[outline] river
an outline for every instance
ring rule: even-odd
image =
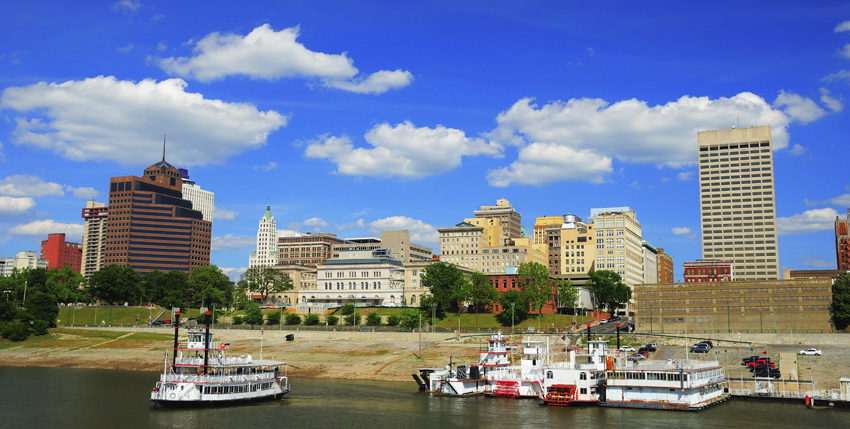
[[[148,399],[157,377],[157,373],[74,369],[0,367],[0,424],[5,428],[59,427],[64,428],[167,428],[171,427],[260,428],[284,427],[301,428],[317,427],[386,429],[395,428],[522,428],[569,427],[679,428],[734,427],[757,428],[777,427],[818,428],[845,427],[850,417],[847,411],[807,409],[804,405],[734,401],[730,401],[700,412],[612,409],[597,407],[542,407],[534,400],[517,400],[480,397],[462,398],[433,397],[418,392],[415,383],[303,379],[290,379],[292,391],[284,400],[213,409],[156,409]]]

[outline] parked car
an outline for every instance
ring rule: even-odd
[[[151,326],[158,326],[163,325],[163,322],[158,320],[157,321],[153,321],[151,324]]]
[[[769,364],[760,364],[749,368],[750,372],[758,372],[766,370],[775,370],[775,364],[771,363],[767,363]]]
[[[608,323],[608,319],[601,319],[599,323],[600,324],[606,324]]]
[[[765,356],[752,356],[742,359],[742,360],[741,366],[742,365],[746,366],[747,365],[751,362],[758,360],[764,360],[768,362],[772,361],[769,357]]]
[[[821,356],[821,352],[819,349],[811,348],[807,348],[809,349],[802,350],[798,353],[799,355],[816,356]]]
[[[765,370],[753,372],[755,373],[753,375],[755,379],[755,377],[762,378],[774,378],[776,379],[781,378],[781,374],[779,370],[773,369],[763,369]]]
[[[653,352],[657,351],[657,344],[653,342],[654,343],[649,343],[643,346],[642,348],[646,349],[648,351]]]
[[[751,370],[759,366],[769,366],[770,368],[774,368],[775,364],[769,361],[763,360],[757,360],[751,362],[747,364],[748,368]]]
[[[699,343],[696,344],[702,344],[706,345],[710,348],[713,348],[713,343],[710,341],[702,341]]]
[[[627,345],[623,345],[625,346],[620,347],[620,351],[625,352],[633,352],[637,351],[632,347]]]
[[[701,344],[698,344],[691,346],[690,351],[692,353],[707,353],[710,349],[707,345]]]
[[[647,356],[643,354],[637,353],[635,353],[635,354],[629,357],[629,360],[637,361],[647,359]]]

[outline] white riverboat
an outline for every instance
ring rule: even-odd
[[[187,343],[178,342],[179,312],[175,318],[175,334],[172,361],[166,354],[163,372],[151,394],[151,399],[157,407],[167,407],[171,408],[213,406],[279,399],[290,391],[286,370],[287,366],[286,362],[259,359],[255,360],[251,355],[227,356],[228,343],[215,343],[207,325],[204,331],[187,331]]]
[[[543,372],[548,358],[548,346],[541,341],[527,340],[523,342],[522,358],[519,366],[508,366],[499,368],[492,371],[487,375],[488,384],[486,394],[498,397],[521,398],[538,398],[542,393]]]
[[[484,393],[487,387],[488,374],[493,371],[508,366],[510,362],[507,347],[507,339],[499,332],[488,339],[487,350],[480,351],[477,365],[455,365],[451,362],[445,367],[441,369],[427,368],[420,368],[418,377],[415,373],[413,376],[421,390],[440,395],[451,396],[470,396]]]
[[[729,397],[725,390],[726,379],[723,370],[718,361],[685,360],[681,361],[644,361],[639,363],[629,362],[621,357],[608,363],[606,395],[605,402],[600,404],[609,407],[642,408],[669,410],[699,410],[724,401]]]
[[[579,349],[567,349],[568,355],[568,360],[561,362],[556,362],[544,368],[544,377],[540,399],[544,404],[561,406],[576,405],[597,405],[604,397],[605,393],[607,341],[590,341],[587,350]]]

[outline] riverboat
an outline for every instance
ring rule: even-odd
[[[542,393],[543,372],[548,358],[548,346],[541,341],[527,340],[522,342],[522,357],[519,366],[506,366],[491,371],[487,376],[488,383],[484,393],[490,396],[509,398],[538,398]]]
[[[607,381],[605,399],[600,405],[608,407],[660,409],[664,410],[700,410],[727,400],[729,396],[725,388],[726,380],[723,370],[718,361],[682,360],[630,362],[624,359],[610,357],[607,362]]]
[[[607,341],[590,341],[586,354],[583,349],[569,348],[564,350],[568,353],[568,360],[553,363],[545,368],[540,399],[543,404],[560,406],[577,405],[598,405],[605,397]]]
[[[490,371],[510,365],[507,347],[507,340],[500,331],[489,339],[487,349],[480,351],[477,365],[455,365],[450,361],[449,365],[441,369],[427,368],[420,368],[418,376],[413,373],[413,377],[419,386],[420,390],[447,396],[470,396],[484,393],[487,386],[487,376]]]
[[[228,343],[215,344],[208,323],[203,331],[193,329],[187,332],[187,343],[179,342],[179,312],[175,312],[174,325],[175,329],[173,353],[170,363],[166,352],[163,374],[151,394],[151,399],[157,407],[173,408],[215,406],[255,402],[280,399],[291,390],[286,373],[287,366],[286,362],[253,359],[251,355],[227,356]]]

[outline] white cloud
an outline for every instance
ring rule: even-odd
[[[403,216],[393,216],[376,220],[369,223],[370,232],[379,233],[382,231],[399,230],[406,230],[410,231],[411,237],[411,241],[417,244],[435,247],[439,241],[439,234],[436,227],[419,220]]]
[[[835,260],[826,260],[821,258],[813,257],[802,257],[802,264],[807,267],[826,268],[830,267],[835,268],[837,264]]]
[[[677,174],[676,179],[680,181],[688,181],[694,178],[694,172],[692,171],[684,171]]]
[[[127,46],[117,48],[117,51],[124,53],[128,53],[132,51],[133,50],[135,46],[132,44],[125,45]]]
[[[804,146],[797,144],[793,144],[789,150],[789,154],[793,156],[799,156],[804,154],[808,151],[807,150]]]
[[[213,237],[211,241],[211,251],[223,251],[247,248],[256,248],[256,237],[246,236],[238,236],[230,234],[218,237]]]
[[[100,193],[92,187],[83,187],[77,188],[69,185],[65,185],[65,190],[72,193],[76,198],[85,199],[93,199],[97,197]]]
[[[131,13],[137,11],[142,6],[140,1],[136,0],[120,0],[113,4],[110,8],[114,11],[119,11],[127,13]]]
[[[240,276],[247,270],[247,267],[233,268],[219,267],[225,275],[227,275],[231,281],[238,281]]]
[[[836,32],[841,32],[850,31],[850,20],[841,23],[836,26],[834,30]]]
[[[213,220],[235,220],[239,213],[234,211],[232,211],[218,207],[214,207]]]
[[[295,230],[276,230],[277,237],[292,237],[297,236],[298,232]]]
[[[0,195],[4,195],[16,197],[21,197],[64,196],[63,186],[59,184],[51,182],[45,182],[40,178],[36,176],[24,175],[12,175],[0,181]]]
[[[408,121],[394,126],[384,123],[376,126],[365,134],[365,139],[373,148],[355,148],[350,138],[346,136],[337,137],[325,135],[307,143],[304,155],[308,158],[326,158],[337,164],[336,174],[384,178],[396,176],[415,179],[444,173],[461,166],[463,156],[487,155],[499,156],[501,148],[496,145],[487,144],[483,139],[467,137],[463,131],[438,125],[434,128],[416,127]]]
[[[846,58],[850,58],[850,44],[848,44],[844,46],[839,52],[840,55]]]
[[[15,226],[9,229],[6,233],[17,235],[36,235],[45,236],[50,233],[64,233],[68,236],[73,237],[82,237],[83,229],[83,224],[74,224],[58,223],[48,219],[46,220],[35,221],[25,224]]]
[[[12,87],[5,89],[0,97],[0,108],[13,109],[23,113],[31,112],[35,115],[43,112],[44,117],[16,118],[17,125],[13,133],[16,143],[51,150],[73,160],[110,160],[129,165],[148,165],[159,160],[162,134],[168,133],[167,160],[174,164],[189,166],[219,162],[230,156],[264,145],[270,133],[285,125],[288,118],[274,111],[261,112],[254,105],[206,99],[200,94],[185,92],[186,82],[178,78],[159,82],[149,79],[139,82],[119,81],[112,77],[99,76],[81,81],[48,84],[44,82],[24,87]]]
[[[158,65],[166,72],[183,77],[193,77],[201,81],[211,81],[234,75],[246,76],[256,79],[272,80],[295,77],[318,78],[324,86],[353,92],[379,94],[389,90],[408,86],[413,80],[412,74],[404,70],[379,71],[368,76],[362,76],[345,53],[337,55],[311,51],[296,40],[300,34],[300,27],[287,28],[276,32],[267,23],[254,29],[246,35],[211,33],[196,43],[193,49],[195,55],[190,58],[184,57],[157,59]]]
[[[336,224],[335,222],[334,227],[335,225],[336,229],[341,231],[344,230],[356,228],[362,228],[366,225],[365,224],[364,220],[362,218],[358,219],[358,220],[344,224]]]
[[[841,112],[844,107],[842,102],[840,98],[836,98],[831,95],[830,91],[826,88],[820,88],[821,98],[820,97],[821,102],[825,104],[828,108],[834,112]]]
[[[252,168],[256,171],[268,171],[275,170],[277,167],[277,163],[272,161],[271,160],[268,164],[260,166],[253,166]]]
[[[157,45],[156,50],[161,51],[163,51],[167,49],[167,45],[163,42],[159,42]]]
[[[313,227],[328,227],[329,225],[327,222],[322,219],[318,217],[315,217],[308,219],[303,222],[303,225]]]
[[[789,115],[791,119],[799,122],[805,124],[812,122],[826,115],[828,113],[820,107],[812,100],[794,93],[788,92],[782,90],[772,105],[777,108],[784,107],[784,112]]]
[[[697,238],[697,236],[690,228],[686,227],[675,227],[671,229],[674,235],[682,236],[685,236],[686,238],[693,239]]]
[[[830,203],[836,205],[850,208],[850,194],[844,194],[833,198],[829,200]]]
[[[821,204],[820,203],[819,201],[812,201],[807,199],[809,198],[804,198],[804,205],[808,207],[813,207]]]
[[[823,78],[822,80],[830,83],[837,80],[850,80],[850,70],[841,70],[841,71],[831,74]]]
[[[33,199],[27,197],[21,198],[17,198],[4,196],[0,196],[0,213],[23,213],[28,211],[36,205]]]
[[[521,99],[508,109],[497,116],[498,126],[487,135],[495,142],[519,146],[522,171],[512,166],[513,175],[495,174],[489,178],[493,186],[506,186],[512,182],[542,184],[560,180],[588,181],[594,183],[602,182],[612,172],[611,161],[614,157],[625,162],[646,163],[677,168],[696,161],[698,153],[694,150],[698,130],[729,129],[736,117],[746,124],[771,125],[774,148],[779,149],[788,146],[787,126],[792,120],[787,114],[774,108],[759,96],[745,92],[729,98],[714,98],[685,96],[664,105],[649,106],[646,102],[634,99],[621,101],[612,104],[604,100],[586,98],[552,102],[539,106],[530,98]]]
[[[835,220],[838,215],[835,209],[829,208],[817,209],[808,210],[802,213],[788,217],[777,217],[777,231],[779,235],[786,235],[806,233],[833,229]]]

